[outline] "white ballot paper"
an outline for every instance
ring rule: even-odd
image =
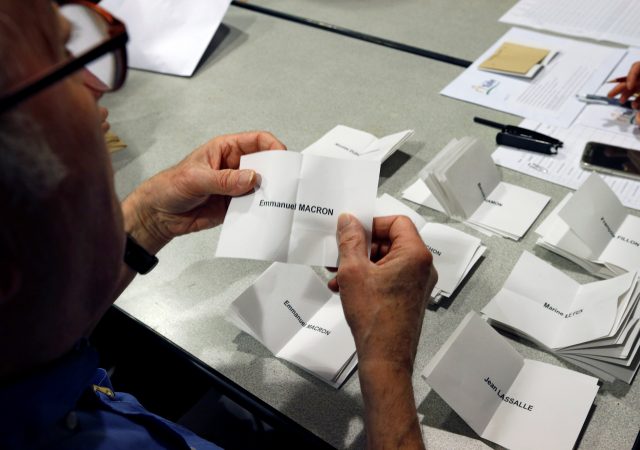
[[[357,365],[356,348],[350,329],[346,321],[339,296],[331,292],[326,285],[310,267],[306,266],[274,263],[246,290],[230,305],[227,318],[239,328],[257,339],[277,357],[290,362],[311,373],[336,388],[343,383]]]
[[[548,196],[501,181],[501,176],[487,149],[474,138],[466,137],[459,140],[453,139],[420,173],[421,178],[403,192],[403,198],[408,200],[440,211],[457,220],[464,221],[475,228],[515,240],[519,240],[531,226],[549,201]]]
[[[349,213],[355,216],[365,229],[370,243],[371,231],[379,174],[380,162],[368,160],[349,160],[302,154],[290,151],[268,151],[241,156],[240,169],[253,169],[261,176],[260,186],[252,193],[232,199],[225,217],[215,256],[266,260],[331,267],[338,267],[338,250],[336,238],[337,222],[340,213]]]
[[[450,297],[480,259],[486,248],[479,239],[456,229],[440,223],[428,223],[418,214],[413,210],[388,194],[385,194],[377,199],[375,216],[380,217],[392,215],[404,215],[413,221],[421,237],[433,255],[433,263],[438,273],[438,280],[431,295],[433,302],[437,304],[444,297]]]
[[[102,0],[99,5],[126,23],[128,33],[130,38],[127,49],[129,67],[174,75],[191,76],[198,64],[220,24],[232,0],[192,0],[177,2],[170,0]]]
[[[472,310],[465,318],[426,367],[423,374],[427,382],[475,432],[484,438],[510,449],[572,449],[593,403],[599,387],[597,379],[563,368],[524,358],[502,337]]]
[[[568,194],[564,199],[535,231],[540,237],[537,244],[574,262],[596,276],[606,278],[622,274],[629,271],[640,270],[640,218],[629,214],[613,192],[600,176],[593,173],[575,193]]]
[[[337,125],[318,140],[302,151],[301,153],[318,155],[337,158],[352,159],[365,159],[378,161],[382,163],[410,137],[414,134],[414,130],[406,130],[386,136],[382,138],[378,138],[369,133],[342,125]]]
[[[625,54],[625,50],[603,46],[516,28],[512,28],[451,83],[441,91],[443,95],[561,127],[569,127],[585,105],[576,99],[576,94],[584,92],[593,93],[600,86]],[[540,48],[557,49],[559,53],[533,80],[529,80],[511,76],[485,72],[479,69],[479,65],[493,55],[505,41]]]
[[[637,369],[638,329],[637,307],[639,295],[638,272],[631,272],[612,278],[581,285],[556,268],[527,252],[523,252],[503,287],[481,312],[490,318],[492,324],[524,337],[572,362],[576,359],[596,368],[590,372],[608,381],[617,378],[630,383]]]

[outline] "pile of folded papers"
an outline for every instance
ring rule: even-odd
[[[618,276],[581,285],[559,270],[528,252],[524,252],[502,288],[482,311],[493,325],[507,330],[523,337],[606,381],[619,380],[631,384],[640,364],[639,346],[640,310],[637,306],[640,292],[638,284],[638,272],[634,271]]]
[[[628,214],[618,198],[600,176],[592,174],[575,193],[567,195],[542,224],[535,231],[540,235],[537,244],[574,262],[593,275],[603,278],[613,277],[627,272],[640,269],[640,218]]]
[[[458,140],[454,139],[442,149],[422,171],[419,180],[402,193],[404,198],[442,212],[457,220],[463,221],[470,226],[490,234],[495,234],[515,240],[519,240],[531,226],[549,201],[549,197],[530,190],[501,181],[499,170],[491,158],[490,151],[473,138],[465,137]]]
[[[433,263],[438,273],[438,281],[431,295],[434,303],[439,303],[443,297],[450,297],[480,259],[486,249],[480,239],[446,225],[438,223],[428,222],[416,212],[388,194],[385,194],[377,199],[375,213],[376,217],[392,215],[404,215],[413,221],[421,237],[433,255]]]
[[[303,369],[336,388],[344,382],[357,366],[357,358],[355,344],[351,331],[346,321],[339,296],[331,292],[324,281],[308,266],[278,263],[274,263],[248,288],[231,304],[227,314],[227,319],[243,331],[256,339],[266,347],[277,357],[287,361]]]

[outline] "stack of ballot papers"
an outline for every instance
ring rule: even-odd
[[[330,157],[349,159],[366,159],[378,161],[382,163],[410,137],[414,134],[414,130],[406,130],[386,136],[382,138],[378,138],[369,133],[342,125],[337,125],[317,141],[312,144],[300,153],[311,154]]]
[[[431,295],[433,302],[437,304],[444,297],[450,297],[480,259],[486,249],[481,240],[468,234],[443,224],[437,223],[427,223],[424,218],[408,207],[388,194],[383,194],[376,202],[375,216],[380,217],[394,215],[403,215],[411,219],[423,240],[433,255],[433,263],[438,273],[438,280]]]
[[[588,415],[598,390],[598,380],[593,377],[548,364],[524,358],[501,336],[474,312],[470,312],[426,367],[423,374],[427,382],[475,432],[484,438],[510,449],[572,449]]]
[[[638,286],[638,272],[629,272],[620,276],[581,285],[562,272],[528,252],[524,252],[500,291],[481,312],[490,318],[492,324],[524,337],[529,340],[607,381],[621,380],[630,384],[640,364],[639,346],[640,311],[637,307],[640,290]]]
[[[402,194],[404,198],[442,212],[455,219],[463,221],[475,228],[515,240],[519,240],[531,226],[549,201],[548,196],[517,186],[502,181],[497,167],[491,158],[490,151],[473,138],[465,137],[459,140],[454,139],[429,162],[421,173],[419,179]]]
[[[222,228],[216,253],[217,257],[233,257],[333,267],[338,267],[338,248],[336,238],[337,223],[340,213],[349,213],[356,217],[364,227],[370,243],[372,225],[380,168],[379,161],[363,159],[342,159],[285,151],[268,151],[241,156],[239,169],[254,169],[261,178],[259,186],[251,193],[231,200]]]
[[[227,316],[228,320],[259,341],[276,356],[298,366],[336,388],[342,384],[357,366],[356,348],[350,329],[346,321],[339,296],[331,292],[326,285],[311,268],[305,266],[274,263],[246,290],[231,304]]]
[[[570,260],[579,265],[592,274],[602,278],[607,278],[640,269],[640,218],[629,215],[614,192],[597,174],[592,174],[575,193],[567,195],[562,201],[536,230],[540,237],[537,244]]]

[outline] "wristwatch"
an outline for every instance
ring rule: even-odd
[[[157,265],[159,260],[156,256],[152,255],[136,242],[134,238],[127,234],[124,258],[125,263],[132,269],[140,274],[147,274]]]

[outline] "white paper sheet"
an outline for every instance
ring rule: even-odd
[[[538,131],[562,140],[564,144],[557,155],[552,156],[506,147],[498,147],[492,156],[497,164],[537,178],[577,190],[592,172],[580,168],[580,160],[586,143],[590,141],[607,143],[622,147],[640,150],[640,128],[629,123],[631,113],[628,109],[611,106],[587,105],[571,127],[563,128],[547,125],[531,120],[523,120],[519,126]],[[620,177],[601,175],[625,206],[635,209],[640,209],[640,182]],[[628,53],[608,78],[613,78],[626,75],[632,63],[640,59],[640,49],[629,49]],[[584,91],[583,94],[594,93],[605,95],[614,85],[606,84],[591,92]]]
[[[605,2],[598,0],[521,0],[499,19],[502,22],[598,40],[615,42],[628,45],[640,45],[640,10],[636,0],[609,0]]]
[[[594,92],[604,81],[625,54],[623,50],[552,36],[513,27],[459,76],[441,91],[443,95],[477,104],[556,126],[568,127],[585,106],[575,98],[576,94],[583,92]],[[538,47],[558,49],[560,54],[532,80],[524,80],[520,78],[484,72],[478,69],[479,64],[493,54],[504,41]]]
[[[540,236],[537,244],[572,260],[594,275],[605,278],[640,269],[640,218],[629,214],[599,175],[593,173],[575,193],[567,195],[560,204],[547,218],[536,231]]]
[[[102,0],[100,5],[125,23],[130,39],[127,48],[129,67],[182,76],[191,76],[219,26],[232,0],[189,0],[178,2],[170,0]]]
[[[509,449],[572,449],[596,395],[598,388],[597,379],[573,371],[543,363],[522,358],[507,342],[474,312],[470,312],[426,367],[423,374],[429,385],[481,436]]]
[[[414,130],[406,130],[386,136],[382,138],[378,138],[369,133],[342,125],[337,125],[318,140],[302,151],[301,153],[308,154],[312,154],[336,158],[353,159],[362,159],[375,160],[382,163],[398,148],[408,139],[414,134]]]
[[[437,300],[438,296],[450,297],[479,259],[486,249],[480,239],[446,225],[438,223],[429,223],[412,209],[388,194],[383,194],[376,202],[376,217],[392,215],[405,215],[413,221],[423,241],[432,253],[434,266],[438,272],[438,281],[432,293],[432,297]]]
[[[244,155],[240,161],[240,169],[253,169],[261,176],[260,186],[252,193],[232,199],[227,212],[217,247],[216,256],[256,259],[332,267],[338,267],[338,249],[336,239],[337,221],[340,214],[344,212],[350,213],[358,219],[365,229],[370,243],[380,164],[376,161],[329,158],[292,152],[272,151]]]
[[[265,345],[276,356],[286,360],[317,376],[324,381],[336,387],[344,381],[357,362],[355,344],[349,327],[344,316],[339,296],[331,292],[323,281],[307,266],[274,263],[246,290],[231,304],[227,316],[230,321]]]

